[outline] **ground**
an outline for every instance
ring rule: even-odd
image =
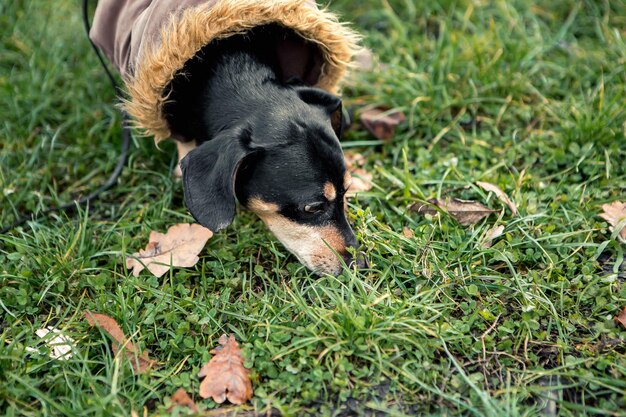
[[[469,0],[344,2],[329,4],[365,36],[363,42],[377,54],[376,71],[354,75],[344,89],[345,105],[353,110],[374,103],[402,110],[408,117],[391,141],[380,142],[356,123],[346,134],[345,147],[363,153],[374,183],[373,189],[350,201],[350,220],[367,250],[371,269],[320,278],[307,272],[250,213],[240,209],[233,225],[210,240],[197,265],[155,278],[146,271],[135,277],[125,269],[124,258],[146,244],[150,230],[164,231],[172,224],[192,221],[183,205],[181,184],[170,176],[176,162],[171,143],[157,149],[150,138],[135,137],[128,163],[118,185],[87,209],[33,221],[0,237],[0,413],[12,416],[86,415],[121,416],[165,413],[171,396],[180,386],[197,397],[197,373],[222,333],[232,333],[241,342],[256,390],[250,406],[230,415],[279,414],[290,416],[525,415],[625,415],[626,403],[626,331],[612,319],[626,304],[624,249],[598,215],[602,204],[626,198],[626,110],[626,3],[622,0],[501,1]],[[82,31],[78,1],[16,0],[0,3],[0,177],[2,226],[14,221],[17,214],[38,211],[89,193],[106,179],[118,157],[120,130],[114,95]],[[107,335],[88,326],[82,314],[88,310],[113,316],[132,340],[160,363],[156,369],[135,377],[128,362],[114,359]],[[498,211],[475,225],[463,226],[447,215],[423,216],[408,209],[412,204],[447,195],[479,201]],[[34,331],[51,325],[75,339],[74,357],[66,361],[51,359]],[[476,180],[497,184],[519,205],[519,216],[514,215],[493,195],[476,186]],[[495,224],[506,227],[490,249],[482,247],[480,237]],[[202,410],[217,407],[211,400],[200,400]]]

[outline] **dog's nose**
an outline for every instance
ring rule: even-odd
[[[353,254],[348,253],[343,256],[346,264],[349,268],[353,268],[355,265],[357,269],[365,268],[369,268],[369,264],[366,257],[364,252],[359,252],[355,255],[351,255]]]

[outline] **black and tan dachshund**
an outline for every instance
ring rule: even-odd
[[[187,137],[196,138],[195,147],[182,144],[179,148],[186,205],[197,222],[213,231],[218,231],[229,225],[235,216],[236,200],[259,216],[279,240],[308,268],[318,273],[339,274],[342,270],[342,259],[348,265],[363,265],[363,256],[353,257],[352,249],[359,245],[346,218],[344,196],[351,182],[339,142],[343,127],[342,104],[339,98],[323,90],[305,85],[297,79],[281,81],[276,57],[266,45],[272,44],[267,37],[292,36],[287,30],[276,26],[264,26],[247,33],[211,43],[192,59],[172,82],[165,111],[175,130]]]

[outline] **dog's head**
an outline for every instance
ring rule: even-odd
[[[289,87],[294,94],[274,105],[255,110],[246,121],[223,131],[188,154],[181,162],[187,207],[198,222],[213,231],[218,231],[230,224],[235,214],[235,199],[259,216],[278,239],[306,266],[315,272],[337,274],[341,271],[341,255],[349,265],[353,258],[346,249],[357,246],[356,238],[345,216],[344,196],[351,180],[345,164],[339,141],[343,124],[341,102],[338,98],[322,90],[308,87]]]

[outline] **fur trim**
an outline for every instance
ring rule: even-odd
[[[150,49],[146,48],[139,52],[133,76],[125,80],[130,98],[122,103],[123,108],[134,118],[138,128],[148,135],[153,135],[157,143],[170,136],[169,128],[161,110],[167,98],[163,96],[164,89],[186,62],[211,41],[247,31],[254,27],[271,23],[279,23],[293,30],[305,39],[319,46],[325,61],[321,69],[321,76],[316,86],[335,93],[358,47],[359,36],[345,25],[338,22],[335,15],[325,10],[320,10],[305,0],[220,0],[212,6],[204,4],[171,16],[168,24],[162,28],[158,44]]]

